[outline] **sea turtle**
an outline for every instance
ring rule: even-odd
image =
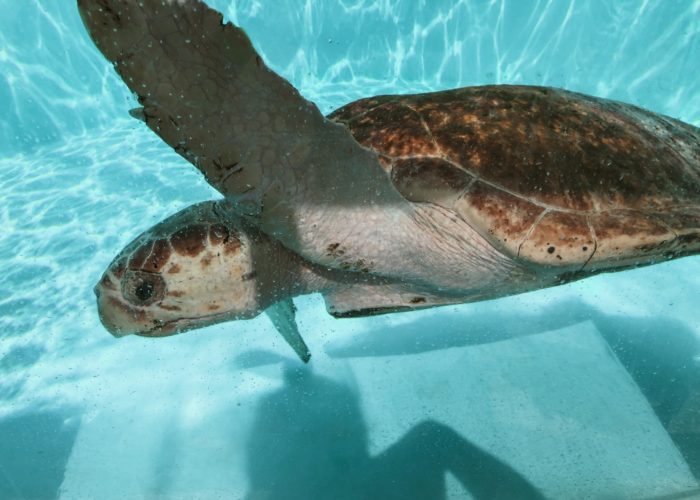
[[[120,254],[96,288],[101,316],[109,331],[157,336],[219,321],[252,316],[266,309],[303,359],[309,356],[293,324],[292,295],[317,291],[323,293],[331,315],[357,316],[493,298],[563,283],[597,273],[651,264],[700,252],[700,129],[631,105],[553,88],[521,86],[481,86],[417,95],[378,96],[349,103],[326,118],[287,82],[267,68],[243,31],[198,0],[78,0],[81,15],[92,38],[143,106],[132,112],[200,171],[226,199],[189,208],[145,233]]]

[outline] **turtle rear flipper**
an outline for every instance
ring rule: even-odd
[[[292,85],[266,67],[242,29],[223,21],[222,15],[199,0],[161,1],[157,0],[77,0],[81,16],[93,40],[135,94],[142,108],[136,115],[177,152],[197,167],[213,187],[236,202],[239,211],[259,223],[265,232],[277,235],[288,247],[299,251],[301,246],[292,234],[296,229],[292,222],[300,204],[338,203],[361,204],[372,196],[383,200],[381,191],[392,189],[386,177],[376,166],[376,154],[361,147],[343,126],[326,120],[314,104],[304,99]],[[337,186],[346,181],[353,189],[331,190],[327,186]]]
[[[416,287],[399,284],[359,284],[357,285],[349,285],[323,294],[328,314],[338,318],[350,318],[371,316],[462,303],[472,300],[477,300],[476,296],[464,297],[439,296]]]

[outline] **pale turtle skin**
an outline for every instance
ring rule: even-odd
[[[200,171],[226,200],[187,208],[139,237],[116,258],[96,288],[100,313],[106,327],[115,334],[164,335],[222,321],[253,317],[265,309],[301,358],[308,361],[308,352],[294,325],[293,295],[322,292],[330,313],[341,318],[488,299],[555,285],[594,274],[640,266],[700,252],[700,129],[631,105],[557,89],[521,86],[472,87],[429,94],[373,97],[349,104],[325,118],[287,82],[267,68],[244,33],[198,0],[77,0],[90,35],[143,105],[133,113]],[[213,227],[223,227],[241,243],[235,252],[227,252]],[[188,234],[196,251],[184,251],[178,235]],[[174,264],[180,273],[168,273]]]

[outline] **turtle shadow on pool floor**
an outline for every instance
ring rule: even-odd
[[[359,498],[405,499],[410,498],[446,499],[446,472],[450,472],[476,499],[506,498],[537,499],[544,497],[532,485],[510,466],[476,446],[445,425],[429,419],[417,424],[396,442],[377,456],[370,456],[367,429],[356,394],[346,386],[313,374],[309,369],[290,369],[286,370],[284,386],[261,399],[256,409],[255,422],[248,443],[248,472],[250,483],[249,500],[260,498],[292,500],[314,498],[350,499]]]
[[[569,300],[549,306],[533,314],[516,313],[512,314],[496,313],[492,310],[477,314],[451,313],[425,317],[404,325],[383,327],[357,336],[342,346],[330,346],[327,350],[330,357],[343,358],[414,354],[453,347],[484,344],[550,331],[585,321],[591,321],[636,383],[654,410],[659,419],[685,457],[695,476],[700,478],[700,424],[690,416],[700,411],[700,367],[695,359],[700,353],[700,341],[692,328],[682,321],[669,317],[649,317],[609,314],[600,311],[583,301]]]
[[[38,498],[47,499],[59,497],[66,467],[77,437],[80,419],[74,409],[64,408],[52,410],[36,410],[0,418],[0,438],[2,442],[0,446],[0,498],[6,499],[17,498]]]

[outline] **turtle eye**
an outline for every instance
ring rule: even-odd
[[[136,270],[127,270],[122,281],[122,294],[128,301],[136,305],[143,306],[149,305],[163,298],[165,294],[165,283],[162,277],[158,274]]]
[[[154,293],[155,289],[152,283],[144,280],[135,287],[134,293],[136,297],[140,300],[145,302],[152,298]]]

